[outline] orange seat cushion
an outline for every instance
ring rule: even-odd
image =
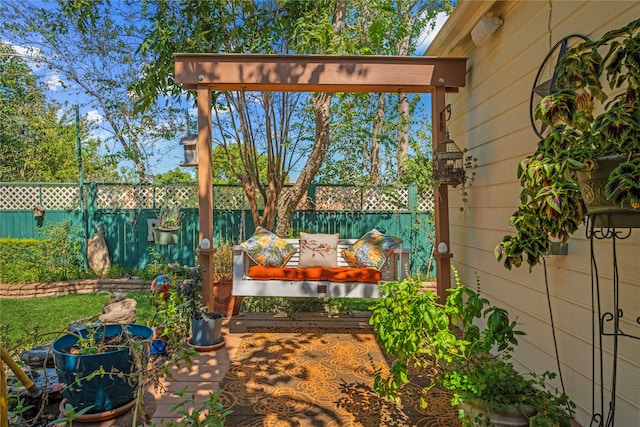
[[[328,280],[332,282],[354,282],[377,283],[382,279],[382,273],[378,270],[374,268],[369,268],[365,267],[361,268],[355,268],[344,267],[340,268],[327,268],[328,272]]]
[[[255,280],[266,280],[315,281],[350,282],[378,283],[382,277],[381,272],[373,268],[361,268],[339,267],[328,268],[326,267],[308,267],[304,268],[286,267],[267,267],[256,265],[249,267],[248,276]]]

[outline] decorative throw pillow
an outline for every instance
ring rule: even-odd
[[[244,247],[248,254],[257,264],[268,267],[280,267],[284,266],[296,251],[296,248],[285,240],[279,237],[273,233],[259,226],[248,240],[244,241],[240,245]]]
[[[386,260],[396,247],[397,248],[403,241],[396,237],[386,235],[375,229],[372,229],[348,248],[342,251],[342,256],[349,265],[355,267],[373,267],[380,269],[384,264]]]
[[[300,232],[300,247],[298,267],[337,267],[337,247],[339,234],[312,234]]]

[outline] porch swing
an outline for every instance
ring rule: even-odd
[[[259,91],[327,92],[386,92],[431,93],[432,111],[443,111],[445,107],[445,93],[465,86],[466,58],[407,57],[403,56],[362,56],[219,54],[197,54],[175,53],[175,80],[186,90],[196,91],[198,102],[198,160],[199,216],[200,224],[199,239],[212,239],[213,227],[211,156],[212,119],[211,114],[211,91],[236,91],[240,90]],[[306,282],[293,286],[285,281],[271,281],[257,288],[255,282],[236,289],[236,269],[238,273],[238,283],[245,279],[244,264],[234,261],[234,295],[246,294],[264,296],[328,296],[318,293],[326,288]],[[439,197],[435,201],[435,219],[436,241],[449,247],[448,196],[446,184],[440,186]],[[451,283],[449,272],[451,253],[437,253],[436,260],[438,293],[442,301]],[[206,304],[211,308],[211,271],[212,251],[200,250],[199,255],[200,264],[203,268],[203,296]],[[433,114],[432,119],[433,138],[432,143],[435,150],[446,135],[446,124],[441,115]],[[335,293],[349,293],[345,286]]]

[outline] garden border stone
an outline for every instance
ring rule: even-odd
[[[77,280],[41,283],[21,284],[0,284],[0,299],[21,299],[78,294],[88,294],[95,293],[99,291],[116,292],[148,292],[150,289],[150,281],[135,279],[83,279]]]

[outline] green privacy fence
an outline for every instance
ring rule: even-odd
[[[193,266],[196,261],[199,229],[197,184],[116,184],[94,183],[85,184],[81,191],[77,183],[0,183],[0,237],[41,239],[43,227],[67,220],[71,221],[79,236],[93,236],[99,224],[103,227],[112,263],[129,268],[142,268],[156,259]],[[357,238],[373,228],[403,239],[403,247],[411,248],[410,269],[412,273],[435,273],[435,267],[431,261],[433,244],[432,198],[428,195],[419,195],[414,186],[386,187],[340,186],[318,185],[311,187],[294,214],[291,228],[294,235],[302,231],[313,233],[339,233],[342,238]],[[245,197],[240,186],[217,186],[213,187],[214,201],[214,241],[237,243],[251,236],[255,229]],[[177,208],[183,213],[177,244],[160,246],[154,242],[152,232],[158,210],[162,205]],[[36,216],[33,209],[37,206],[46,210],[43,217]],[[84,198],[84,210],[80,209],[80,193]]]

